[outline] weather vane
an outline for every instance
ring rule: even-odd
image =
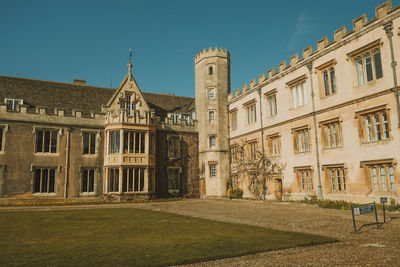
[[[131,47],[130,49],[129,47],[129,59],[130,63],[132,59],[132,53],[133,55],[132,51]]]

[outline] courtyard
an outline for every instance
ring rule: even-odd
[[[271,202],[246,200],[196,199],[171,202],[162,202],[131,204],[123,204],[65,207],[17,207],[1,208],[1,224],[7,221],[20,227],[19,233],[23,234],[24,228],[23,223],[16,220],[14,216],[25,213],[29,219],[26,225],[32,224],[37,214],[42,214],[43,223],[36,222],[39,226],[49,227],[49,234],[52,230],[50,226],[51,219],[46,217],[46,213],[54,212],[66,220],[71,220],[71,216],[77,220],[66,228],[71,231],[71,235],[64,236],[64,240],[57,240],[61,247],[53,246],[49,249],[45,246],[36,248],[38,252],[45,250],[50,255],[58,250],[69,250],[74,249],[67,246],[68,240],[80,238],[88,258],[96,258],[96,253],[100,253],[112,259],[115,264],[130,264],[122,261],[120,255],[127,249],[133,252],[133,248],[146,247],[142,241],[132,245],[126,237],[118,242],[112,241],[108,250],[98,251],[97,248],[104,244],[114,235],[120,235],[129,230],[129,224],[124,224],[122,229],[111,228],[111,233],[101,232],[102,227],[87,228],[80,232],[85,234],[81,236],[72,234],[73,230],[79,230],[78,217],[72,213],[81,212],[87,218],[91,218],[91,225],[98,225],[98,221],[108,221],[110,214],[117,219],[121,212],[113,214],[113,211],[122,211],[122,214],[132,214],[135,209],[149,217],[139,225],[153,227],[153,242],[147,245],[157,247],[163,238],[159,228],[155,228],[154,219],[163,222],[182,221],[192,225],[192,235],[199,229],[203,239],[185,239],[183,233],[185,228],[170,228],[165,238],[172,236],[188,247],[193,248],[200,241],[207,240],[217,248],[225,248],[229,253],[221,256],[211,255],[212,250],[204,251],[209,260],[193,263],[189,266],[263,266],[286,265],[292,266],[307,265],[320,265],[397,266],[400,261],[399,249],[400,227],[400,213],[387,213],[387,222],[378,229],[373,225],[366,225],[374,222],[373,216],[365,215],[356,217],[358,229],[364,224],[359,233],[353,233],[351,212],[347,210],[322,209],[312,205],[293,202]],[[314,234],[310,236],[300,234],[301,240],[297,243],[280,243],[277,248],[268,247],[268,243],[262,241],[271,237],[270,228],[283,231],[276,234],[286,236],[282,240],[297,242],[298,234],[291,237],[285,235],[286,231]],[[164,258],[183,257],[177,253],[186,246],[170,246],[158,253]],[[174,261],[160,262],[156,257],[135,264],[173,264]],[[2,236],[13,228],[10,226],[2,225]],[[210,227],[220,234],[208,233],[205,227]],[[25,243],[29,243],[29,236],[19,236]],[[115,254],[111,254],[113,247],[122,248]],[[307,244],[320,242],[325,244],[313,246],[305,246]],[[151,210],[159,213],[148,215],[145,210]],[[14,246],[11,241],[1,247]],[[183,259],[176,264],[192,261]],[[43,239],[49,236],[44,230]],[[258,251],[245,250],[256,247]],[[381,211],[378,220],[383,221]],[[257,228],[246,228],[246,224]],[[331,240],[340,240],[331,244]],[[14,258],[20,258],[16,252]],[[102,264],[94,260],[94,264]],[[229,223],[222,226],[221,222]],[[244,245],[235,248],[237,244]],[[144,253],[141,258],[147,258]],[[331,237],[327,239],[320,236]],[[175,214],[186,216],[181,217]]]

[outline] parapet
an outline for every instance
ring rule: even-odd
[[[225,48],[226,49],[215,47],[214,50],[211,46],[208,50],[204,49],[199,53],[195,56],[195,64],[196,64],[204,58],[209,57],[220,57],[227,58],[229,61],[230,56],[229,51]]]
[[[197,126],[198,124],[197,120],[193,120],[187,121],[188,120],[182,118],[178,120],[175,121],[171,118],[166,117],[164,121],[161,121],[159,117],[156,117],[157,125],[157,129],[162,130],[172,131],[181,132],[195,132],[199,131]]]
[[[284,60],[279,64],[277,70],[274,66],[265,73],[263,73],[258,76],[258,80],[251,80],[249,89],[246,84],[240,88],[236,89],[229,100],[233,100],[240,95],[252,89],[258,84],[266,83],[278,74],[282,73],[298,64],[303,64],[305,60],[331,47],[332,44],[341,42],[348,37],[354,34],[358,34],[372,23],[379,20],[385,19],[392,11],[397,10],[399,6],[393,8],[392,4],[392,0],[388,0],[375,8],[375,18],[368,20],[367,15],[364,14],[353,20],[353,30],[347,33],[346,26],[344,26],[333,32],[333,41],[330,42],[328,36],[326,36],[317,41],[317,49],[313,51],[313,46],[311,45],[303,49],[302,58],[300,59],[298,53],[289,58],[289,66]],[[196,62],[209,53],[210,53],[218,49],[208,51],[204,50],[194,58]]]
[[[66,115],[64,109],[59,109],[55,108],[53,112],[49,112],[48,108],[44,107],[37,107],[34,109],[29,109],[27,105],[17,105],[16,110],[7,110],[6,104],[0,103],[0,114],[1,118],[5,120],[26,122],[37,123],[61,124],[65,125],[78,126],[92,126],[97,127],[104,126],[105,114],[99,113],[91,113],[90,116],[83,116],[83,112],[78,110],[73,110],[71,115]]]

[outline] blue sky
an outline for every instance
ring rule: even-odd
[[[151,0],[143,1],[99,1],[43,1],[0,0],[0,75],[22,77],[64,82],[70,82],[75,78],[85,79],[89,85],[117,87],[126,73],[130,47],[134,50],[134,75],[142,91],[161,93],[164,91],[186,96],[194,96],[194,56],[204,48],[219,46],[228,49],[231,54],[231,82],[233,90],[290,57],[311,44],[315,48],[318,40],[327,35],[333,40],[333,31],[345,25],[349,32],[352,28],[352,20],[366,12],[369,19],[374,17],[375,7],[384,2],[375,0],[350,0],[321,1],[309,0],[297,1],[293,0],[279,1],[256,0],[238,1],[207,0],[195,1],[182,0],[156,1]],[[399,5],[400,0],[393,0],[393,6]]]

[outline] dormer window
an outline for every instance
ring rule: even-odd
[[[13,99],[5,98],[5,102],[7,106],[7,110],[16,110],[18,104],[22,105],[23,104],[23,100],[21,99]]]
[[[213,66],[210,66],[208,69],[208,74],[211,75],[214,73],[214,69]]]

